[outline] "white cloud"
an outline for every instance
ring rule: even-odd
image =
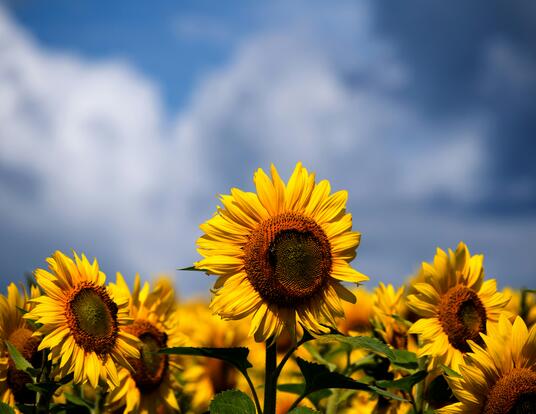
[[[291,26],[247,38],[234,54],[230,64],[215,71],[193,91],[190,103],[171,120],[166,116],[156,85],[123,61],[94,62],[62,52],[52,52],[35,44],[0,8],[0,168],[0,210],[4,219],[11,222],[29,237],[38,229],[49,241],[68,240],[77,249],[98,246],[114,255],[112,265],[148,274],[189,264],[195,257],[196,226],[215,210],[215,195],[233,185],[251,187],[253,169],[274,162],[287,174],[297,160],[302,160],[322,178],[332,179],[334,188],[349,188],[351,196],[350,210],[355,212],[356,227],[365,234],[357,265],[380,279],[396,280],[413,270],[415,264],[432,253],[436,243],[455,243],[460,237],[483,241],[470,232],[482,229],[482,221],[475,225],[460,218],[423,213],[422,205],[439,195],[468,203],[478,198],[478,180],[486,161],[480,139],[486,124],[474,115],[442,126],[427,120],[396,96],[397,89],[404,80],[404,68],[393,58],[388,46],[373,38],[366,24],[350,37],[362,47],[363,55],[351,59],[334,52],[340,39],[318,39],[314,30]],[[2,170],[34,182],[30,202],[23,189],[2,184]],[[206,287],[210,281],[197,274],[181,275],[180,286],[187,293]],[[526,242],[535,242],[527,227],[511,237]],[[495,235],[510,228],[505,224],[488,229]]]

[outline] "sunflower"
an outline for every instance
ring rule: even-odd
[[[432,368],[441,363],[456,369],[463,360],[463,355],[470,350],[468,340],[480,342],[480,333],[486,333],[486,322],[497,322],[501,313],[510,298],[496,291],[496,281],[492,279],[484,281],[483,255],[471,255],[465,243],[460,243],[454,253],[450,248],[448,254],[438,248],[432,264],[423,263],[422,268],[426,282],[414,284],[413,288],[419,293],[408,296],[408,307],[421,317],[410,328],[409,333],[419,334],[424,343],[418,353],[419,356],[430,355]]]
[[[532,413],[536,412],[536,326],[532,327],[529,332],[523,320],[518,316],[512,324],[503,313],[498,324],[488,324],[487,334],[481,334],[485,348],[470,340],[471,352],[467,353],[466,363],[459,365],[460,377],[450,375],[447,380],[459,402],[437,410],[443,414],[505,414]]]
[[[404,321],[407,311],[404,293],[406,287],[403,286],[395,290],[394,286],[390,284],[386,285],[381,282],[374,292],[374,303],[373,307],[374,313],[374,320],[377,331],[386,343],[398,349],[407,349],[409,344],[413,350],[412,343],[408,343],[409,338],[408,333],[408,327]]]
[[[369,279],[349,266],[360,240],[360,234],[351,231],[352,218],[345,210],[347,191],[339,191],[330,195],[330,184],[325,179],[316,185],[314,176],[298,163],[287,185],[281,179],[273,164],[271,168],[271,180],[261,168],[253,175],[257,194],[233,188],[230,195],[221,195],[222,207],[217,210],[216,215],[199,227],[206,233],[198,239],[198,251],[204,258],[194,266],[219,277],[214,286],[214,295],[210,308],[225,319],[239,319],[252,315],[250,333],[259,342],[278,337],[284,328],[295,333],[296,322],[312,333],[329,332],[327,325],[335,326],[335,318],[345,315],[339,299],[354,302],[356,297],[339,282],[343,281],[357,283]]]
[[[256,365],[255,358],[261,355],[260,349],[255,350],[256,342],[252,348],[247,338],[248,328],[242,321],[234,321],[228,322],[224,321],[218,316],[211,313],[205,303],[201,301],[193,301],[180,305],[182,330],[186,337],[185,346],[227,348],[248,346],[253,365]],[[184,368],[180,375],[184,385],[184,393],[193,412],[204,412],[208,410],[209,403],[216,394],[226,390],[235,389],[249,390],[248,386],[243,377],[232,366],[221,360],[209,358],[189,357],[184,357],[180,360]]]
[[[178,367],[177,356],[156,353],[161,348],[179,346],[184,342],[184,335],[179,331],[178,316],[174,291],[168,279],[159,279],[151,292],[148,282],[141,287],[139,275],[136,274],[132,296],[123,276],[118,273],[116,284],[110,283],[110,290],[118,297],[125,297],[130,298],[129,310],[133,323],[125,328],[125,330],[140,339],[140,358],[128,358],[129,362],[134,369],[132,373],[123,367],[119,373],[120,384],[108,396],[108,405],[113,411],[124,407],[124,413],[157,413],[175,412],[180,409],[174,393],[180,388],[175,378]]]
[[[30,287],[30,298],[23,286],[20,293],[15,283],[10,283],[7,288],[7,296],[0,295],[0,400],[14,408],[16,403],[31,403],[35,401],[35,394],[26,388],[25,384],[31,382],[30,375],[16,369],[14,363],[8,355],[5,343],[7,341],[14,345],[24,358],[31,362],[35,366],[40,366],[40,360],[41,354],[37,350],[40,340],[38,336],[33,336],[34,332],[32,327],[22,316],[24,311],[29,311],[33,305],[29,300],[40,295],[36,286]]]
[[[88,383],[93,387],[97,386],[100,379],[111,387],[117,386],[119,380],[117,372],[116,363],[130,368],[127,358],[139,358],[138,339],[124,330],[123,325],[131,321],[128,317],[128,300],[124,298],[114,298],[110,291],[104,286],[105,276],[99,269],[97,261],[90,263],[83,254],[81,258],[74,252],[74,261],[58,250],[47,260],[50,272],[43,269],[37,269],[35,275],[37,282],[45,294],[33,300],[37,305],[23,317],[42,324],[39,330],[43,337],[38,349],[50,349],[49,358],[56,367],[55,374],[63,377],[72,372],[76,383]]]

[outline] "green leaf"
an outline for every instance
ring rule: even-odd
[[[314,410],[310,408],[304,407],[296,407],[291,411],[287,414],[311,414],[321,413],[318,411]]]
[[[400,368],[403,368],[407,370],[414,370],[418,368],[418,360],[416,354],[407,350],[393,349],[392,352],[394,357],[390,359],[393,364],[394,365]]]
[[[277,385],[277,389],[282,392],[290,393],[300,395],[305,391],[305,384],[303,383],[288,383],[284,384]]]
[[[209,412],[212,414],[255,414],[256,412],[255,406],[248,395],[238,390],[230,390],[219,393],[215,396],[211,402],[209,408]]]
[[[305,391],[306,387],[304,383],[288,383],[286,384],[281,384],[277,386],[278,390],[282,392],[292,393],[298,395],[303,395]],[[323,399],[328,397],[333,393],[328,389],[324,389],[308,394],[307,397],[315,406],[318,406],[319,402]]]
[[[15,412],[13,408],[9,405],[5,403],[0,401],[0,413],[3,414],[15,414]]]
[[[369,386],[353,379],[336,372],[331,372],[326,366],[310,362],[298,357],[296,360],[305,380],[305,388],[302,395],[306,395],[319,390],[336,388],[362,390],[368,390]]]
[[[403,398],[397,395],[385,390],[375,386],[369,386],[370,390],[371,390],[377,394],[387,398],[399,401],[409,402],[409,400]]]
[[[92,405],[80,397],[69,393],[64,393],[66,400],[75,405],[85,407],[91,410],[93,409]]]
[[[441,364],[440,367],[443,371],[443,372],[449,376],[455,377],[462,378],[462,375],[445,365]]]
[[[91,410],[84,406],[77,405],[70,403],[65,404],[51,404],[50,409],[50,413],[55,414],[55,413],[70,414],[90,414]]]
[[[414,385],[424,380],[427,375],[427,370],[421,370],[411,375],[407,376],[394,380],[381,380],[376,382],[376,384],[383,388],[393,388],[403,390],[409,393]]]
[[[375,338],[368,336],[357,336],[351,337],[342,335],[334,334],[330,334],[326,335],[323,335],[317,338],[319,340],[323,342],[335,341],[346,344],[354,348],[359,348],[383,355],[389,358],[389,359],[394,358],[393,350],[387,345],[383,342]]]
[[[23,414],[35,414],[35,409],[34,405],[18,403],[19,404],[16,404],[18,410]]]
[[[303,346],[316,361],[325,365],[329,368],[330,371],[334,371],[338,367],[337,366],[324,358],[320,353],[312,344],[306,343]]]
[[[203,347],[199,348],[193,347],[175,347],[171,348],[165,348],[160,350],[159,353],[178,355],[200,356],[213,358],[225,361],[236,367],[240,371],[244,373],[252,366],[248,359],[249,349],[244,347],[226,348],[215,348]]]
[[[57,381],[47,381],[39,383],[27,383],[26,386],[30,390],[44,394],[51,395],[61,386],[69,382],[73,379],[74,375],[72,373]]]
[[[9,354],[14,363],[16,368],[21,371],[27,372],[29,370],[33,369],[33,366],[22,356],[18,350],[14,345],[7,341],[5,341],[8,351]]]

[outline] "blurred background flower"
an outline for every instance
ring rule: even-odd
[[[514,287],[530,284],[536,270],[536,172],[534,134],[536,123],[536,7],[532,2],[472,1],[454,6],[437,0],[395,4],[384,1],[218,3],[203,1],[130,3],[6,0],[0,4],[0,289],[37,267],[56,249],[83,251],[98,259],[108,275],[120,270],[125,274],[173,273],[178,291],[184,296],[207,291],[213,279],[174,270],[196,261],[195,241],[201,233],[197,226],[211,215],[217,193],[227,193],[231,185],[252,191],[251,172],[274,161],[285,180],[299,159],[320,177],[330,179],[334,190],[349,189],[348,207],[363,238],[359,253],[359,269],[373,280],[400,284],[423,260],[431,260],[436,246],[452,246],[464,239],[475,253],[486,253],[486,274]]]

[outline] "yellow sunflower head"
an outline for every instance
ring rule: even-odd
[[[173,355],[158,354],[157,351],[162,348],[180,346],[186,341],[184,335],[180,332],[177,307],[175,301],[175,295],[171,283],[166,279],[161,279],[156,282],[153,290],[147,282],[141,287],[139,275],[135,276],[134,289],[132,295],[122,275],[118,272],[116,283],[110,283],[110,289],[116,296],[130,298],[129,315],[134,322],[124,328],[127,332],[139,339],[140,358],[127,358],[133,368],[132,373],[123,367],[119,373],[120,384],[108,394],[108,404],[110,409],[117,410],[123,407],[125,413],[139,413],[143,414],[175,412],[180,409],[174,393],[180,388],[175,378],[179,367],[177,357]]]
[[[470,341],[471,352],[467,353],[466,362],[458,366],[461,377],[449,376],[447,380],[459,402],[437,410],[442,414],[523,414],[536,412],[536,325],[529,330],[520,316],[516,318],[513,324],[509,321],[506,315],[502,314],[498,324],[488,324],[487,334],[481,334],[485,347]]]
[[[29,299],[39,296],[39,290],[34,285],[30,289],[30,297],[23,286],[20,291],[14,283],[10,283],[7,288],[7,296],[0,295],[0,401],[1,401],[15,408],[15,403],[32,403],[35,399],[35,394],[25,386],[32,381],[29,375],[16,369],[15,364],[8,355],[5,342],[7,341],[14,345],[24,358],[31,362],[35,366],[40,366],[42,355],[37,349],[40,341],[39,337],[33,335],[34,331],[31,325],[22,317],[24,311],[29,311],[33,306]]]
[[[408,328],[401,319],[396,319],[396,316],[405,319],[407,315],[405,314],[407,309],[405,303],[405,297],[404,295],[405,287],[403,286],[395,290],[394,286],[390,284],[386,285],[381,282],[375,290],[374,301],[374,319],[377,330],[384,340],[387,343],[398,349],[406,349],[408,345]]]
[[[432,366],[442,363],[456,369],[463,359],[463,354],[469,351],[469,340],[480,342],[480,333],[486,333],[487,322],[497,322],[510,298],[496,291],[496,281],[492,279],[484,281],[483,255],[471,255],[465,243],[460,243],[455,252],[449,249],[448,254],[439,248],[432,263],[423,263],[422,270],[425,279],[424,283],[416,283],[413,287],[418,293],[408,296],[408,307],[422,318],[412,325],[409,332],[419,334],[424,343],[419,352],[419,356],[428,355],[432,357]]]
[[[39,268],[35,273],[36,280],[45,294],[34,299],[35,307],[23,317],[43,325],[38,329],[43,338],[38,349],[50,349],[49,357],[55,367],[57,375],[64,376],[72,372],[76,383],[88,383],[95,388],[99,383],[99,379],[112,387],[118,384],[116,363],[130,368],[126,358],[139,358],[137,338],[125,332],[122,325],[128,322],[128,302],[121,298],[115,298],[111,291],[104,286],[105,274],[100,271],[96,259],[91,264],[83,254],[81,258],[75,253],[73,260],[57,250],[48,260],[50,272]]]
[[[221,196],[222,206],[211,219],[200,226],[205,234],[198,239],[198,252],[205,258],[194,265],[198,268],[219,276],[215,285],[211,309],[226,319],[239,319],[252,315],[250,332],[258,342],[278,337],[284,328],[294,332],[297,322],[313,334],[330,331],[325,325],[335,326],[334,318],[344,316],[340,300],[355,301],[353,294],[341,285],[341,281],[359,283],[369,278],[349,267],[349,262],[353,259],[360,240],[360,234],[352,231],[352,217],[346,211],[347,191],[341,191],[331,194],[330,183],[325,180],[317,184],[314,177],[299,162],[286,186],[272,165],[270,179],[261,168],[253,175],[257,193],[246,192],[233,188],[230,195]]]

